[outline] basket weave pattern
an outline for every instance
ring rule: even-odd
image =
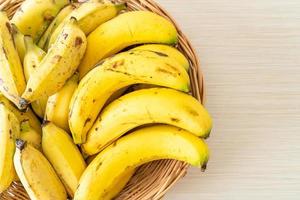
[[[188,165],[182,162],[173,160],[159,160],[144,165],[139,168],[126,186],[116,199],[128,200],[131,199],[138,200],[161,199],[168,189],[174,185],[179,179],[185,175]],[[190,43],[186,37],[181,31],[176,23],[169,14],[156,3],[151,0],[111,0],[114,2],[127,2],[127,11],[134,10],[148,10],[158,14],[168,19],[173,22],[177,29],[179,34],[179,41],[177,48],[190,60],[190,68],[189,72],[191,83],[191,94],[204,104],[205,99],[205,95],[203,75],[199,67],[199,61]],[[0,194],[0,200],[29,200],[29,198],[21,183],[15,181],[8,190]],[[12,16],[24,0],[0,0],[0,10],[5,10],[10,18]]]

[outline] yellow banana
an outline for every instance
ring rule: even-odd
[[[23,62],[26,50],[26,49],[24,41],[24,36],[18,29],[14,24],[11,24],[12,30],[12,34],[15,46],[18,53],[19,57],[21,61],[22,62]]]
[[[187,71],[189,68],[189,62],[185,56],[178,50],[175,48],[171,46],[159,44],[145,44],[147,45],[142,45],[131,49],[131,51],[140,50],[145,50],[155,52],[162,55],[166,57],[169,57],[174,59],[181,64]]]
[[[33,200],[67,200],[67,195],[63,185],[60,181],[52,166],[42,153],[29,144],[22,140],[17,140],[16,144],[17,148],[14,157],[14,165],[17,173],[21,182],[29,196]]]
[[[24,39],[26,48],[26,52],[23,64],[24,66],[24,74],[27,82],[29,79],[31,74],[32,74],[36,71],[40,64],[41,60],[45,57],[46,53],[40,48],[36,45],[34,44],[33,39],[29,36],[25,36]],[[39,99],[31,103],[31,106],[34,112],[41,118],[45,117],[44,116],[45,111],[48,98],[48,96],[41,96]]]
[[[115,184],[114,182],[110,188],[109,188],[107,193],[103,199],[105,199],[109,200],[113,199],[121,192],[132,177],[134,175],[135,171],[135,169],[130,169],[126,171],[125,171],[122,176],[115,180]]]
[[[65,22],[73,17],[77,19],[78,21],[78,25],[81,29],[87,35],[95,29],[101,24],[109,20],[117,15],[121,10],[125,9],[125,5],[124,3],[120,4],[116,4],[108,3],[105,4],[101,2],[87,2],[83,3],[76,9],[68,15],[65,19]],[[55,30],[51,36],[49,43],[50,47],[55,41],[61,31],[62,28],[64,23],[61,23]]]
[[[159,125],[155,126],[142,128],[131,133],[121,138],[98,155],[87,168],[83,174],[80,180],[79,186],[74,196],[74,200],[89,200],[102,199],[106,196],[111,185],[128,170],[134,168],[151,161],[162,159],[174,159],[186,162],[194,166],[205,168],[208,160],[208,148],[204,141],[198,138],[192,134],[182,129],[165,125]]]
[[[1,63],[0,72],[0,92],[16,105],[18,105],[17,101],[20,101],[20,97],[24,90],[26,85],[21,62],[17,51],[14,45],[12,34],[12,28],[6,15],[4,12],[0,12],[0,65]]]
[[[46,54],[46,52],[34,44],[33,39],[29,36],[25,36],[24,38],[26,49],[26,53],[24,59],[24,64],[23,62],[24,68],[24,74],[27,81],[29,80],[31,74],[32,74],[36,71],[40,64],[40,63],[45,56]]]
[[[37,45],[41,48],[46,50],[47,49],[49,40],[51,36],[54,31],[63,21],[75,8],[79,6],[80,5],[76,3],[72,3],[66,6],[62,9],[61,10],[53,20],[41,37],[39,40]]]
[[[41,125],[39,120],[38,119],[31,110],[31,109],[27,108],[29,109],[25,112],[22,112],[17,109],[7,98],[0,93],[0,103],[5,105],[11,112],[13,112],[20,122],[28,120],[31,127],[40,134],[42,133],[41,129]]]
[[[117,196],[123,189],[132,177],[134,174],[136,170],[134,169],[130,169],[126,171],[125,171],[123,175],[117,179],[116,179],[112,185],[108,190],[107,194],[104,199],[108,199],[110,200]],[[95,155],[89,156],[86,160],[86,162],[88,165],[96,158],[97,154],[93,154]]]
[[[212,127],[212,120],[209,114],[203,106],[196,99],[189,95],[172,89],[164,88],[153,88],[151,89],[143,89],[125,95],[108,105],[100,114],[93,126],[88,133],[86,143],[82,144],[82,149],[89,155],[97,153],[127,132],[139,126],[152,123],[168,124],[182,128],[192,133],[197,136],[204,137],[208,136]]]
[[[137,47],[130,50],[145,56],[149,56],[149,52],[155,53],[161,57],[161,59],[172,59],[176,61],[184,68],[188,71],[189,67],[189,63],[182,53],[173,47],[167,45],[157,44],[145,44],[147,45],[142,45]],[[149,88],[157,87],[157,86],[149,84],[136,84],[131,87],[132,90],[148,89]]]
[[[189,77],[184,68],[172,60],[161,59],[154,53],[148,52],[152,57],[146,57],[134,52],[123,52],[109,59],[100,66],[91,71],[80,83],[72,98],[70,105],[69,124],[75,144],[80,144],[85,142],[87,132],[91,127],[96,118],[106,101],[113,93],[119,89],[133,84],[142,83],[147,83],[169,87],[186,92],[188,92],[190,86]]]
[[[28,104],[38,99],[42,96],[50,96],[57,92],[74,73],[85,51],[86,45],[86,38],[84,34],[78,27],[76,24],[76,19],[72,18],[68,23],[66,23],[59,37],[53,46],[49,50],[48,52],[41,62],[38,68],[33,75],[31,75],[28,81],[25,91],[22,95],[22,99],[19,103],[21,108],[26,108]]]
[[[176,29],[172,23],[157,14],[147,11],[135,11],[122,14],[107,22],[101,25],[90,34],[87,39],[88,43],[86,53],[79,67],[80,79],[95,66],[102,59],[110,56],[131,45],[145,43],[157,43],[174,44],[178,41]]]
[[[72,96],[78,85],[79,76],[78,73],[75,73],[58,92],[53,95],[49,97],[46,108],[45,116],[45,120],[53,122],[54,124],[68,132],[70,132],[69,128],[68,119],[69,107]]]
[[[39,150],[41,150],[41,147],[42,135],[33,129],[30,125],[29,120],[24,120],[26,121],[22,121],[20,127],[20,139],[24,140],[25,141],[34,147]]]
[[[50,0],[25,0],[22,4],[20,8],[17,10],[12,19],[12,23],[16,25],[21,32],[25,35],[29,35],[33,38],[36,43],[40,37],[54,18],[58,13],[65,5],[69,4],[69,0],[54,0],[56,1]]]
[[[188,71],[189,69],[189,62],[187,59],[180,51],[173,47],[167,45],[159,44],[145,44],[147,45],[142,45],[134,48],[129,51],[135,51],[140,53],[141,54],[145,54],[146,57],[148,53],[147,52],[149,51],[161,56],[161,59],[163,59],[163,57],[166,57],[166,59],[173,59],[176,61],[183,67]],[[149,84],[137,84],[131,87],[133,88],[130,88],[134,90],[145,89],[149,88],[158,87]]]
[[[73,142],[71,137],[64,130],[59,128],[50,122],[46,122],[43,126],[42,148],[45,155],[52,165],[62,181],[69,195],[73,197],[75,191],[78,185],[81,176],[86,167],[85,162],[80,152],[77,147]]]
[[[7,189],[15,178],[16,176],[13,163],[13,158],[15,150],[15,142],[16,138],[18,138],[20,134],[20,125],[18,120],[13,113],[2,104],[0,104],[0,119],[1,123],[0,130],[0,193],[1,193]]]

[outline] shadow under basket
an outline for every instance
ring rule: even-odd
[[[164,196],[168,189],[170,189],[179,179],[185,175],[189,164],[180,161],[172,160],[159,160],[144,165],[138,168],[135,174],[120,194],[114,199],[131,200],[137,200],[160,199]],[[112,2],[118,3],[123,2],[127,2],[127,11],[136,10],[148,10],[158,14],[170,20],[177,28],[179,36],[179,42],[176,47],[187,57],[190,63],[190,67],[189,74],[191,82],[191,94],[204,104],[205,98],[204,82],[203,75],[200,69],[199,61],[194,50],[186,37],[179,28],[179,27],[170,15],[162,8],[158,4],[151,0],[112,0]],[[0,194],[0,200],[28,200],[30,199],[20,182],[14,182],[7,191]],[[23,0],[0,0],[0,10],[6,11],[9,17],[12,17],[16,10],[22,4]]]

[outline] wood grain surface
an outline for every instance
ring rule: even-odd
[[[214,119],[214,128],[208,142],[211,149],[211,157],[207,171],[202,174],[199,169],[190,169],[186,177],[180,181],[166,196],[166,200],[239,200],[257,199],[284,200],[300,200],[300,194],[300,32],[300,0],[187,0],[183,1],[175,0],[156,0],[172,14],[194,45],[200,58],[207,83],[207,106]]]

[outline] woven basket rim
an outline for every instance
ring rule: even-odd
[[[179,161],[171,160],[159,160],[144,165],[139,168],[133,177],[116,199],[120,199],[124,200],[135,199],[143,200],[150,199],[161,199],[170,188],[181,178],[187,173],[188,164]],[[203,73],[202,73],[199,60],[194,49],[184,33],[181,30],[179,26],[169,13],[153,0],[110,0],[116,3],[126,2],[129,11],[134,10],[148,10],[156,13],[168,19],[175,25],[179,35],[179,42],[176,48],[180,50],[188,59],[190,63],[189,75],[191,82],[191,94],[204,104],[205,104],[206,97]],[[22,185],[20,182],[14,182],[8,190],[0,194],[0,200],[28,200],[29,198]],[[11,17],[24,0],[0,0],[0,10],[6,11],[9,17]]]

